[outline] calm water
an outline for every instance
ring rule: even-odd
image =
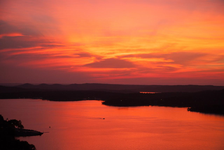
[[[102,105],[100,101],[57,102],[37,100],[27,99],[13,99],[11,100],[0,100],[0,112],[5,118],[22,120],[23,125],[27,128],[47,132],[40,136],[20,138],[21,140],[25,140],[35,145],[38,150],[201,150],[224,150],[224,116],[208,115],[199,113],[189,112],[184,108],[158,107],[111,107]]]

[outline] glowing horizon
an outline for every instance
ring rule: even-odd
[[[38,1],[20,0],[1,0],[0,33],[0,67],[2,71],[0,78],[0,83],[16,83],[20,82],[41,83],[85,83],[89,82],[106,83],[137,84],[201,84],[224,85],[224,1],[220,0],[206,0],[202,1],[184,0],[114,0],[115,1],[107,0],[103,1],[99,0],[66,1],[60,0],[42,0]]]

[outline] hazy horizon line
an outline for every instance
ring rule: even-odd
[[[35,83],[25,82],[23,83],[0,83],[0,85],[5,86],[15,86],[27,84],[36,85],[46,84],[47,85],[56,85],[54,84],[63,85],[71,85],[75,84],[79,85],[88,84],[95,84],[110,85],[131,85],[136,86],[134,85],[139,86],[137,85],[142,86],[140,85],[145,86],[224,86],[224,85],[219,85],[203,84],[129,84],[113,83],[94,83],[96,82],[90,83],[92,82],[86,83],[43,83],[45,82],[41,83]]]

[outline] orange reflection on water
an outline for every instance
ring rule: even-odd
[[[188,112],[186,108],[156,107],[115,107],[103,106],[100,101],[83,101],[73,105],[66,104],[67,109],[63,109],[64,114],[62,115],[77,117],[69,126],[69,131],[60,132],[60,137],[63,141],[65,137],[68,143],[69,142],[71,147],[76,148],[77,144],[80,149],[157,149],[201,149],[199,148],[208,149],[217,149],[224,147],[222,143],[224,139],[224,118],[219,116]],[[71,122],[71,119],[66,121]]]
[[[143,91],[139,93],[144,94],[154,94],[159,92],[143,92]]]
[[[186,108],[158,107],[113,107],[102,105],[100,101],[87,101],[65,102],[55,102],[36,100],[4,100],[6,101],[0,100],[0,113],[9,118],[17,118],[22,120],[22,122],[26,128],[35,129],[41,131],[49,132],[50,133],[45,133],[40,137],[21,138],[35,145],[37,149],[46,150],[52,149],[57,150],[71,150],[75,149],[86,150],[115,150],[125,150],[136,149],[149,150],[147,149],[159,150],[163,149],[170,150],[176,149],[187,150],[191,149],[216,150],[224,149],[224,116],[209,115],[198,113],[188,112]]]

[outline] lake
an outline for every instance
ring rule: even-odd
[[[205,114],[187,111],[187,108],[159,107],[154,106],[134,107],[116,107],[101,105],[102,101],[84,101],[62,102],[47,101],[35,99],[6,99],[0,100],[0,114],[2,114],[4,118],[21,120],[25,128],[46,132],[42,136],[24,137],[19,139],[28,141],[30,144],[34,144],[38,150],[192,150],[196,149],[211,150],[224,150],[224,116]]]

